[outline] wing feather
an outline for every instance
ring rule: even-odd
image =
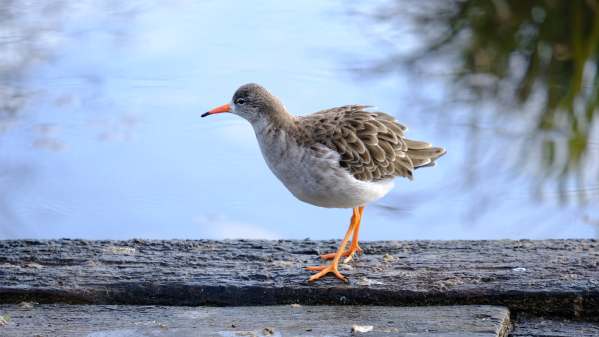
[[[297,118],[302,141],[322,144],[339,153],[340,157],[340,166],[346,169],[357,179],[365,181],[376,181],[401,176],[412,179],[414,169],[419,167],[432,166],[437,158],[445,153],[445,149],[434,147],[426,142],[407,139],[404,134],[407,130],[406,126],[396,121],[394,117],[382,112],[366,111],[370,106],[356,105],[351,105],[320,111],[311,115]]]

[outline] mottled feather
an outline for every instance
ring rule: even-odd
[[[437,147],[432,147],[430,143],[407,139],[404,135],[408,128],[396,121],[394,117],[382,112],[368,110],[369,106],[357,105],[349,105],[320,111],[310,115],[296,118],[299,134],[298,140],[308,145],[319,143],[339,153],[340,157],[340,166],[347,169],[355,178],[364,181],[377,181],[400,176],[412,179],[415,168],[435,165],[434,161],[445,153],[444,149]]]

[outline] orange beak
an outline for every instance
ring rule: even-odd
[[[201,115],[201,117],[206,117],[206,116],[215,114],[220,113],[228,112],[230,111],[230,107],[229,104],[226,104],[219,106]]]

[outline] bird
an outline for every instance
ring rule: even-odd
[[[236,90],[230,102],[205,112],[201,117],[230,112],[247,120],[253,128],[262,154],[270,170],[297,199],[319,207],[352,209],[350,224],[336,252],[321,255],[322,260],[333,260],[328,264],[304,267],[308,270],[316,272],[309,277],[308,282],[313,282],[331,274],[343,282],[349,281],[339,270],[339,264],[344,256],[343,264],[351,261],[355,255],[364,253],[358,242],[361,221],[366,205],[380,199],[392,190],[395,177],[405,177],[412,181],[415,169],[434,166],[437,159],[446,153],[445,149],[433,146],[428,142],[412,140],[405,137],[407,127],[399,122],[392,116],[367,105],[348,105],[327,109],[310,114],[297,116],[290,113],[280,100],[259,84],[251,83],[243,85]]]

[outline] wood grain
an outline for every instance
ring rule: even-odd
[[[599,336],[599,324],[591,322],[563,319],[555,317],[539,317],[523,314],[516,317],[513,321],[513,331],[508,335],[511,337],[595,337]]]
[[[411,307],[351,306],[296,306],[232,307],[223,308],[211,307],[118,306],[90,305],[36,305],[31,308],[15,305],[0,305],[0,312],[8,313],[11,317],[8,324],[0,329],[0,334],[5,337],[56,336],[68,336],[119,337],[142,336],[180,337],[187,336],[253,337],[312,336],[353,336],[362,335],[368,337],[389,336],[434,337],[506,337],[510,314],[506,308],[489,306]],[[369,332],[352,334],[353,325],[373,327]]]
[[[33,301],[41,303],[179,305],[223,305],[328,304],[388,305],[392,306],[488,304],[508,306],[513,312],[525,312],[540,315],[556,315],[566,318],[599,319],[599,245],[596,240],[496,241],[383,241],[362,243],[365,254],[340,270],[351,279],[346,285],[331,277],[310,285],[306,281],[310,274],[302,266],[319,264],[318,254],[335,250],[337,241],[285,240],[276,241],[242,240],[227,241],[185,240],[149,241],[21,240],[17,241],[0,241],[0,303],[18,303],[22,301]]]

